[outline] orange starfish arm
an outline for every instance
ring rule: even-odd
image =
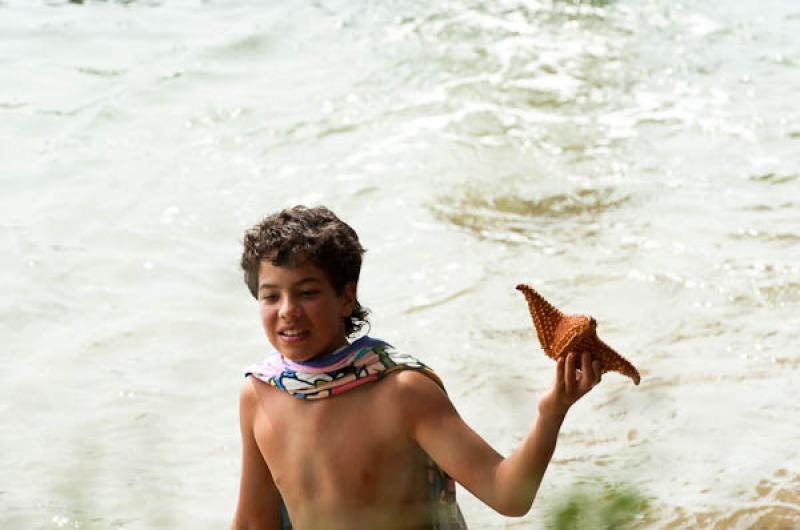
[[[601,362],[603,372],[615,371],[629,377],[638,385],[641,379],[638,370],[627,360],[600,339],[596,333],[596,322],[593,318],[583,315],[566,315],[557,309],[532,288],[524,284],[519,284],[516,288],[522,292],[526,299],[531,317],[540,343],[546,355],[554,360],[571,350],[580,353],[588,351],[593,359]]]

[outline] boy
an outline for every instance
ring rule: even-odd
[[[538,419],[518,449],[504,459],[460,418],[434,373],[425,365],[385,343],[365,336],[349,344],[347,339],[367,323],[366,312],[356,298],[363,249],[354,230],[326,209],[298,206],[270,216],[245,234],[242,262],[246,284],[257,301],[263,328],[277,353],[248,370],[240,395],[240,419],[243,453],[240,493],[232,528],[237,529],[276,529],[288,527],[305,530],[425,528],[430,529],[466,528],[455,501],[451,477],[496,511],[511,517],[528,513],[554,449],[559,428],[570,406],[601,381],[601,366],[587,357],[578,361],[573,353],[558,361],[553,386],[538,402]],[[577,362],[587,369],[576,370]]]

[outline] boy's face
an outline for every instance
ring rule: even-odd
[[[306,260],[300,265],[292,267],[274,265],[268,260],[262,260],[259,270],[259,284],[258,299],[261,321],[269,341],[278,352],[290,360],[303,362],[333,351],[347,343],[343,319],[351,314],[354,306],[356,285],[352,283],[345,285],[341,294],[337,293],[324,271]]]

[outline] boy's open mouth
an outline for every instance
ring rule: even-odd
[[[290,341],[297,341],[303,339],[309,335],[309,331],[305,330],[285,330],[278,333],[283,340]]]

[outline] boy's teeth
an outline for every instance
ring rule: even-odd
[[[302,331],[284,331],[283,334],[289,336],[297,336],[303,333]]]

